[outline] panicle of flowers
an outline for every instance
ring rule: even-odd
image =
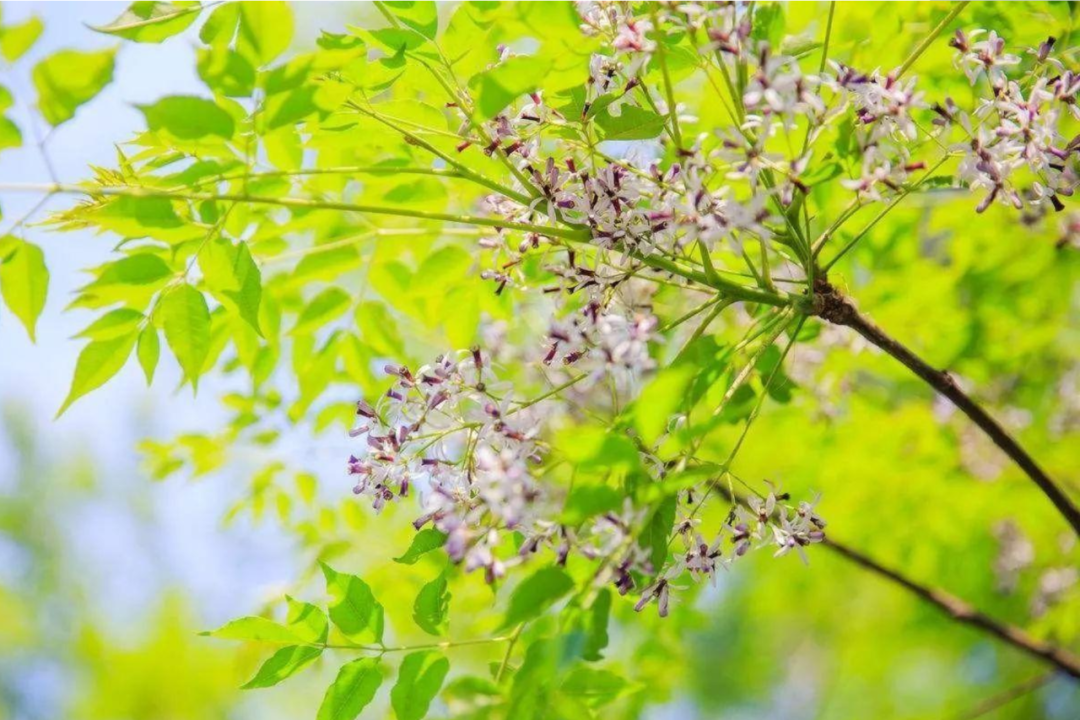
[[[750,497],[745,505],[736,502],[724,524],[710,542],[699,531],[700,521],[688,517],[677,523],[675,530],[682,543],[683,551],[675,555],[674,561],[668,564],[653,583],[643,591],[634,610],[641,611],[652,602],[656,602],[660,617],[666,616],[674,584],[685,572],[696,582],[708,581],[714,583],[718,569],[727,569],[738,559],[757,548],[772,548],[774,557],[780,557],[795,551],[804,563],[809,562],[804,548],[824,541],[826,522],[816,511],[820,496],[809,502],[803,501],[793,506],[787,503],[790,495],[773,491],[764,497]]]
[[[956,148],[964,154],[959,170],[960,179],[973,189],[986,191],[976,210],[981,213],[997,200],[1019,209],[1048,205],[1059,211],[1064,209],[1063,197],[1071,197],[1080,181],[1080,139],[1063,135],[1063,119],[1080,117],[1077,107],[1080,82],[1074,72],[1066,69],[1061,61],[1051,55],[1056,40],[1052,37],[1028,53],[1031,57],[1029,67],[1011,77],[1009,73],[1026,65],[1020,56],[1006,52],[1004,39],[991,30],[982,41],[983,30],[967,33],[958,30],[950,44],[957,50],[956,64],[962,68],[974,87],[985,77],[990,94],[982,99],[971,114],[954,108],[936,108],[945,124],[956,123],[966,133],[967,139]],[[1029,182],[1029,187],[1021,189],[1020,182]]]

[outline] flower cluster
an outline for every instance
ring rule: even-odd
[[[795,551],[805,563],[809,561],[804,551],[807,546],[824,541],[826,522],[815,510],[820,497],[811,502],[801,502],[794,506],[785,503],[790,497],[785,493],[770,492],[766,497],[750,497],[746,505],[735,503],[726,522],[710,544],[697,529],[698,521],[686,518],[677,525],[677,532],[683,544],[684,549],[650,587],[646,588],[635,607],[639,612],[654,600],[662,617],[667,615],[672,583],[686,571],[696,581],[706,580],[714,582],[718,568],[727,568],[753,548],[775,548],[774,556],[779,557]],[[726,541],[732,547],[726,555],[723,547]]]

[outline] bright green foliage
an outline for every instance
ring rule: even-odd
[[[395,562],[411,565],[419,561],[421,557],[443,546],[446,541],[446,535],[433,528],[425,528],[414,536],[408,549],[402,556],[395,558]]]
[[[47,295],[49,275],[42,250],[37,246],[10,236],[0,237],[0,292],[6,305],[23,324],[33,341],[36,323],[44,308]]]
[[[113,79],[114,59],[115,51],[84,52],[71,50],[64,50],[47,57],[34,67],[33,80],[38,96],[37,103],[42,116],[53,126],[59,125],[74,117],[76,109],[94,98]]]
[[[322,567],[326,580],[326,589],[331,598],[329,609],[330,618],[336,627],[349,638],[360,639],[372,639],[378,642],[382,641],[384,626],[384,611],[382,605],[377,602],[369,586],[358,576],[337,572],[324,563]]]
[[[196,387],[210,350],[211,332],[211,318],[204,295],[185,283],[165,292],[160,306],[161,323],[164,329],[166,340],[184,372],[186,378]]]
[[[37,16],[32,16],[23,22],[15,25],[0,25],[0,54],[9,63],[13,63],[24,55],[37,41],[44,29],[42,21]]]
[[[449,669],[449,661],[437,651],[423,651],[407,654],[401,664],[397,681],[391,691],[391,701],[394,712],[398,720],[420,720],[427,714],[429,706],[441,687]]]
[[[482,347],[509,410],[575,377],[574,366],[537,361],[550,347],[545,329],[581,310],[591,289],[567,293],[569,309],[552,311],[553,263],[575,247],[579,267],[595,268],[598,252],[571,238],[545,240],[505,268],[530,231],[474,225],[490,192],[522,193],[541,224],[550,203],[521,189],[535,177],[485,146],[491,119],[535,92],[566,121],[538,134],[537,158],[556,146],[615,159],[639,153],[667,168],[681,159],[672,139],[664,72],[655,55],[641,71],[645,89],[594,98],[588,89],[590,55],[611,52],[567,3],[389,2],[354,7],[358,27],[330,27],[311,44],[298,32],[300,5],[228,2],[216,5],[137,3],[98,31],[136,42],[158,43],[187,29],[204,92],[139,98],[146,132],[122,139],[115,168],[94,168],[79,202],[49,218],[50,229],[102,232],[101,259],[72,301],[82,346],[62,411],[118,373],[133,352],[147,381],[170,382],[171,354],[192,386],[209,373],[224,378],[226,423],[142,444],[150,476],[223,476],[238,484],[228,521],[278,524],[299,546],[298,595],[325,576],[326,608],[290,600],[285,620],[261,609],[207,634],[268,656],[244,687],[270,687],[305,670],[268,702],[308,691],[322,720],[386,715],[490,720],[662,717],[672,706],[700,716],[782,717],[793,688],[813,688],[805,713],[824,718],[949,718],[997,691],[1044,671],[1034,660],[954,623],[893,586],[813,547],[809,571],[791,558],[747,559],[712,588],[686,579],[667,619],[632,609],[661,569],[690,549],[671,529],[685,519],[709,541],[732,518],[718,491],[781,490],[809,500],[820,490],[829,533],[914,578],[957,594],[992,615],[1069,649],[1080,640],[1076,586],[1038,616],[1031,609],[1044,570],[1077,565],[1054,511],[972,426],[898,365],[845,329],[812,317],[786,327],[769,307],[749,302],[698,308],[721,294],[683,291],[684,277],[639,266],[625,284],[654,280],[640,305],[662,321],[650,353],[658,368],[627,395],[587,376],[580,384],[604,402],[590,405],[571,392],[561,422],[543,437],[542,488],[560,493],[555,519],[570,535],[629,506],[637,521],[624,547],[648,559],[656,572],[635,572],[629,597],[595,581],[602,568],[577,553],[554,565],[559,534],[529,562],[522,534],[501,527],[497,554],[512,561],[492,586],[444,559],[460,538],[411,526],[423,482],[376,514],[321,457],[358,424],[355,400],[378,404],[388,388],[387,362],[417,368],[442,352]],[[822,265],[868,228],[828,275],[859,307],[936,366],[950,369],[1067,488],[1077,484],[1075,250],[1055,247],[1062,215],[1022,219],[997,204],[976,215],[954,158],[925,135],[936,115],[923,108],[915,160],[945,160],[878,223],[881,202],[858,206],[838,181],[861,177],[858,128],[850,117],[836,120],[817,140],[795,204],[780,211],[770,291],[757,245],[686,243],[677,264],[714,288],[730,282],[807,301],[805,281],[793,273],[793,232],[823,239]],[[1076,17],[1071,4],[972,4],[934,39],[909,70],[929,102],[975,98],[946,43],[954,28],[995,27],[1015,46],[1036,46],[1049,33],[1074,44]],[[720,152],[748,78],[697,49],[691,36],[648,33],[662,47],[686,150],[699,143]],[[956,4],[836,3],[827,57],[865,70],[898,67]],[[114,51],[64,51],[47,58],[32,71],[41,114],[53,126],[68,121],[113,78]],[[798,57],[805,73],[820,72],[829,3],[743,5],[754,36]],[[28,224],[0,242],[0,295],[32,336],[45,303],[48,275]],[[994,582],[998,522],[1021,526],[1036,559],[1009,594]],[[1076,693],[1062,680],[997,712],[1003,718],[1066,718],[1049,706]],[[15,60],[41,31],[33,22],[0,29],[0,53]],[[18,126],[0,116],[0,150],[23,142]],[[0,592],[0,654],[13,624]],[[505,289],[479,275],[485,269],[515,276]],[[497,45],[518,53],[500,63]],[[0,114],[13,106],[0,88]],[[852,206],[851,221],[829,229]]]
[[[231,115],[211,101],[195,97],[174,96],[163,98],[152,105],[141,107],[150,130],[164,130],[180,139],[191,140],[213,135],[229,140],[234,134],[235,126]]]
[[[443,572],[436,578],[422,587],[416,598],[413,608],[413,618],[419,628],[430,635],[441,636],[446,634],[448,626],[449,607],[451,595],[448,589],[447,573]]]
[[[104,384],[118,372],[126,362],[136,342],[136,333],[132,332],[121,336],[107,340],[96,340],[91,342],[82,349],[76,362],[74,376],[69,393],[58,412],[58,416],[80,397]]]
[[[514,590],[510,598],[507,613],[501,627],[508,628],[535,618],[547,610],[558,600],[567,594],[574,586],[573,580],[559,567],[549,567],[538,570],[519,584]]]
[[[201,9],[201,4],[197,2],[177,2],[173,3],[144,1],[134,3],[112,22],[107,25],[91,28],[99,32],[142,43],[158,43],[181,32],[195,22]]]
[[[354,720],[373,699],[382,681],[382,676],[377,658],[359,658],[343,665],[334,681],[327,690],[317,715],[317,720]]]

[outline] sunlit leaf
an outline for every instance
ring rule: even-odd
[[[43,116],[51,125],[56,126],[72,118],[79,107],[92,99],[107,85],[112,81],[115,50],[89,52],[62,50],[43,59],[33,69],[33,81],[38,94],[38,106]]]
[[[136,333],[130,334],[104,341],[93,341],[83,348],[77,360],[74,375],[69,393],[57,413],[57,418],[76,400],[107,382],[111,378],[124,366],[136,342]]]
[[[357,576],[338,572],[326,565],[322,564],[327,590],[331,598],[329,610],[331,620],[344,634],[352,638],[369,637],[377,642],[381,642],[383,633],[384,617],[383,607],[376,600],[369,586]]]
[[[539,570],[527,577],[516,587],[511,595],[507,612],[500,627],[507,628],[538,617],[572,589],[574,585],[573,580],[559,567],[547,567]]]
[[[451,595],[448,590],[447,578],[445,572],[423,586],[415,599],[413,607],[413,620],[423,631],[431,635],[441,636],[446,634],[448,627],[448,617]]]
[[[291,10],[286,2],[271,2],[240,3],[240,25],[236,48],[256,67],[268,64],[287,49],[292,39],[293,31],[293,18]]]
[[[391,691],[391,704],[398,720],[421,720],[427,713],[432,701],[437,694],[449,670],[449,661],[437,651],[421,651],[406,655],[399,670],[398,679]]]
[[[0,238],[0,294],[8,308],[24,325],[32,341],[34,340],[36,323],[45,306],[49,277],[42,250],[38,246],[9,236]]]
[[[182,284],[166,293],[162,299],[159,317],[168,345],[176,357],[186,377],[196,387],[210,349],[210,313],[205,299],[201,293],[188,284]]]
[[[160,355],[160,342],[157,329],[152,325],[147,325],[139,334],[136,351],[138,360],[146,378],[147,384],[151,384]]]
[[[13,63],[24,55],[36,42],[44,30],[44,26],[41,20],[36,16],[32,16],[19,24],[0,27],[0,53],[9,63]]]
[[[379,669],[379,661],[375,658],[360,658],[347,663],[341,667],[336,678],[327,690],[317,715],[317,720],[353,720],[371,703],[382,681],[382,675]]]
[[[254,677],[242,686],[245,689],[255,689],[269,687],[277,684],[309,665],[322,654],[322,648],[307,646],[288,646],[276,651],[259,669]]]
[[[201,9],[201,4],[197,2],[134,2],[124,12],[108,25],[90,27],[96,31],[143,43],[158,43],[183,31],[196,20]]]
[[[411,565],[415,563],[426,554],[443,546],[447,539],[445,534],[433,528],[425,528],[414,535],[411,543],[408,549],[402,556],[395,558],[395,562]]]
[[[181,139],[193,140],[212,135],[227,139],[232,137],[235,130],[235,126],[232,116],[212,101],[192,96],[170,96],[161,99],[151,105],[140,106],[150,130],[164,130]]]

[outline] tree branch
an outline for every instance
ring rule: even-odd
[[[933,605],[957,622],[979,629],[1028,654],[1035,658],[1053,665],[1075,679],[1080,680],[1080,658],[1068,651],[1035,638],[1019,628],[997,621],[963,601],[943,591],[920,584],[881,564],[858,551],[848,546],[827,538],[823,543],[826,547],[859,566],[904,588],[926,602]]]
[[[822,545],[858,566],[907,590],[924,601],[936,607],[954,621],[972,627],[990,635],[1039,660],[1052,665],[1075,679],[1080,680],[1080,658],[1067,650],[1052,645],[1036,638],[1019,628],[997,621],[958,598],[944,591],[917,583],[898,572],[883,565],[852,547],[827,537]],[[709,484],[717,493],[729,501],[745,504],[744,499],[735,494],[721,481],[714,479]]]
[[[1080,535],[1080,510],[1075,503],[1047,474],[1005,429],[983,408],[961,389],[955,380],[947,371],[935,369],[857,310],[848,298],[823,279],[816,284],[815,311],[822,318],[834,324],[850,327],[871,343],[899,361],[939,393],[947,398],[976,424],[1014,463],[1022,469],[1050,500],[1078,535]]]

